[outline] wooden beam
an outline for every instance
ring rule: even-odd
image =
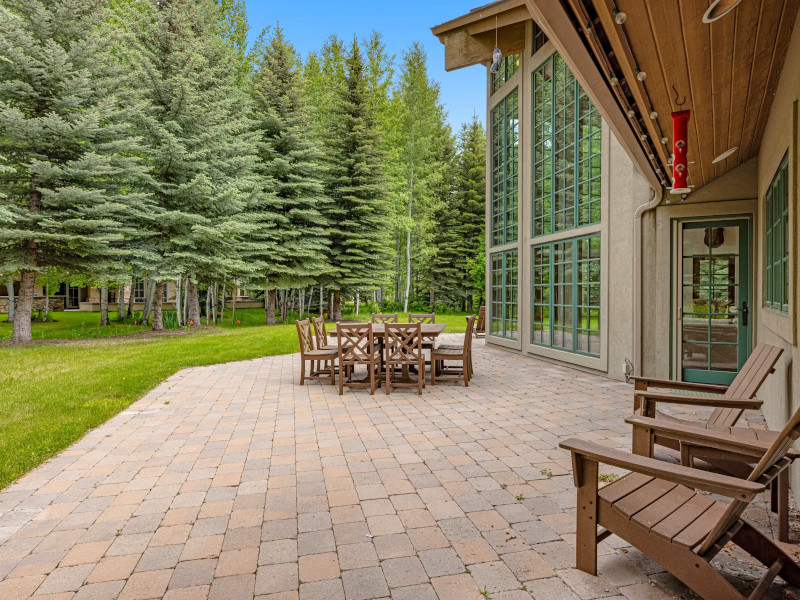
[[[545,33],[566,62],[584,90],[597,108],[624,149],[652,189],[659,191],[663,188],[647,156],[641,146],[640,141],[631,128],[627,115],[623,113],[609,87],[603,74],[599,71],[581,38],[561,4],[553,0],[525,0],[531,16]]]
[[[475,10],[456,18],[431,28],[433,34],[441,38],[441,36],[453,33],[457,30],[476,23],[483,20],[491,19],[492,23],[494,22],[494,17],[520,6],[525,7],[525,0],[506,0],[506,2],[492,4],[483,9]]]
[[[445,47],[445,70],[449,71],[477,64],[488,63],[491,59],[493,50],[495,46],[495,36],[493,31],[472,36],[465,30],[442,36]],[[525,48],[525,23],[521,22],[501,29],[498,36],[498,46],[505,56],[520,52]]]
[[[469,25],[466,29],[470,35],[476,35],[482,33],[495,31],[495,27],[500,28],[530,20],[530,16],[527,7],[523,4],[520,5],[506,12],[499,14],[494,18],[487,18]]]

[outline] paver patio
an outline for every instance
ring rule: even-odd
[[[568,455],[557,448],[560,439],[574,435],[629,450],[631,433],[623,421],[632,406],[630,385],[477,344],[474,348],[476,374],[469,388],[451,384],[428,386],[424,394],[351,391],[340,397],[333,387],[315,382],[300,388],[298,356],[284,356],[184,370],[56,457],[0,493],[0,599],[44,598],[61,600],[148,599],[374,600],[480,600],[482,590],[494,600],[693,597],[687,588],[646,557],[614,536],[599,545],[599,578],[574,570],[574,494]],[[733,580],[750,585],[757,573],[733,549],[719,557]],[[776,526],[762,500],[747,515],[768,529]],[[794,597],[799,592],[774,585],[769,598]],[[750,426],[764,426],[760,414],[748,414]]]

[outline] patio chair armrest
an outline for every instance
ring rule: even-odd
[[[629,378],[636,384],[644,384],[646,389],[651,387],[662,388],[669,388],[675,390],[704,392],[723,394],[727,391],[729,386],[687,382],[678,382],[670,380],[633,376]]]
[[[631,415],[625,419],[625,422],[635,427],[643,427],[690,445],[699,446],[734,452],[759,458],[771,447],[771,443],[751,438],[738,437],[730,433],[738,428],[709,429],[670,422],[662,419]]]
[[[655,459],[632,454],[576,438],[570,438],[561,442],[559,446],[582,458],[635,472],[689,487],[693,489],[698,489],[740,500],[749,500],[766,489],[765,485],[734,477],[668,463]]]
[[[725,408],[750,409],[756,410],[761,408],[763,401],[757,398],[741,398],[717,396],[698,396],[679,394],[674,394],[669,392],[647,391],[638,390],[634,392],[634,396],[650,401],[650,403],[662,403]]]

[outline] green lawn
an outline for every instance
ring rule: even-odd
[[[298,342],[294,324],[263,327],[263,309],[237,310],[237,318],[241,324],[183,334],[115,336],[143,330],[140,326],[124,325],[100,328],[98,313],[53,313],[56,323],[34,323],[33,330],[36,339],[73,341],[35,343],[20,347],[0,344],[0,489],[79,439],[88,430],[97,426],[124,409],[162,381],[182,368],[297,352]],[[437,322],[447,323],[447,332],[464,332],[465,326],[464,315],[437,315]],[[0,340],[10,338],[10,325],[4,321],[0,323]],[[105,339],[74,340],[80,337]]]

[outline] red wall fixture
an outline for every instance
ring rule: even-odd
[[[688,149],[687,140],[688,124],[691,112],[689,109],[672,113],[673,127],[673,186],[671,192],[673,194],[689,194],[692,190],[688,186],[688,161],[687,157]]]

